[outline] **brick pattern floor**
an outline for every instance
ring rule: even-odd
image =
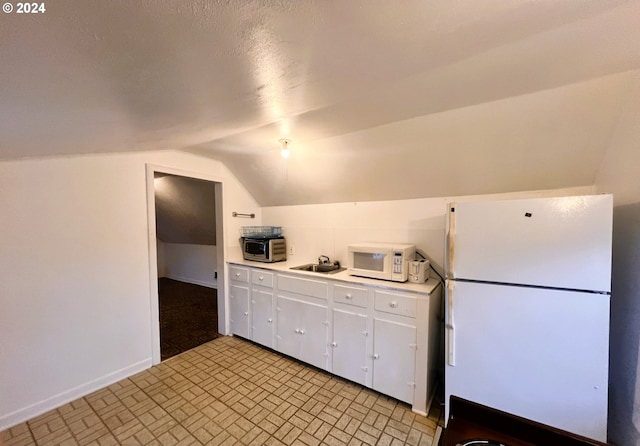
[[[0,440],[6,446],[49,445],[87,445],[98,446],[121,445],[272,445],[327,446],[350,445],[431,445],[441,414],[439,406],[432,409],[428,418],[412,413],[409,406],[353,383],[344,380],[238,338],[221,337],[151,368],[0,433]]]

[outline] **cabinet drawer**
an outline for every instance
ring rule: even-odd
[[[417,309],[417,297],[405,294],[401,294],[381,291],[374,291],[375,310],[414,318],[416,317]]]
[[[342,303],[356,306],[364,308],[368,307],[368,291],[367,289],[341,285],[334,285],[334,301]]]
[[[231,266],[229,269],[230,275],[230,279],[236,281],[243,282],[247,283],[249,278],[248,269]]]
[[[259,285],[271,288],[273,287],[273,273],[262,270],[251,270],[251,284]]]
[[[285,275],[278,275],[278,289],[282,291],[287,291],[299,294],[323,299],[327,299],[328,295],[328,283],[324,281],[315,280],[291,276]]]

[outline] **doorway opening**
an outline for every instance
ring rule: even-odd
[[[222,220],[222,183],[213,179],[175,170],[156,167],[147,165],[147,195],[149,230],[152,330],[152,360],[154,364],[214,339],[224,332],[224,317],[223,289],[224,262]]]

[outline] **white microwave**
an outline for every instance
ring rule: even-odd
[[[415,260],[415,245],[407,244],[373,243],[348,244],[348,256],[347,261],[349,274],[357,276],[400,282],[404,282],[408,280],[409,266],[409,262]]]

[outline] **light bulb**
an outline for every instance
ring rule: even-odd
[[[281,152],[281,156],[286,159],[290,157],[290,150],[288,146],[290,142],[290,140],[286,139],[282,139],[278,141],[280,141],[282,145]]]

